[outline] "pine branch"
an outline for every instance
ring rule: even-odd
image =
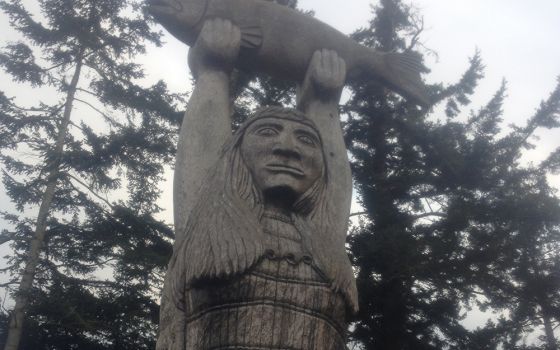
[[[474,89],[477,85],[479,80],[484,77],[483,70],[484,72],[484,67],[482,63],[479,50],[477,49],[474,55],[470,59],[470,64],[468,69],[463,74],[458,82],[449,86],[432,99],[436,104],[447,98],[453,98],[450,106],[448,103],[446,114],[451,115],[458,113],[458,108],[457,104],[466,105],[471,102],[468,97],[474,93]]]
[[[513,158],[526,143],[529,138],[540,128],[558,128],[560,124],[559,120],[560,116],[560,78],[558,78],[558,83],[554,90],[546,101],[541,102],[539,109],[536,112],[531,118],[526,126],[522,129],[521,134],[518,136],[519,140],[511,149],[511,152]]]
[[[18,283],[18,281],[16,280],[12,280],[10,281],[5,283],[1,283],[0,286],[0,288],[8,288],[13,285],[17,285]]]
[[[12,266],[8,266],[8,267],[0,269],[0,273],[4,273],[10,271],[12,268]]]
[[[6,243],[16,239],[16,237],[13,233],[3,232],[0,235],[0,245],[2,245]]]

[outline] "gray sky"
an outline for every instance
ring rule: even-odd
[[[486,67],[486,77],[476,91],[473,108],[477,108],[485,103],[499,87],[502,79],[506,78],[509,86],[508,97],[505,103],[505,116],[506,124],[514,123],[521,124],[532,115],[541,100],[547,97],[556,84],[556,77],[560,75],[560,0],[417,0],[413,2],[424,17],[426,28],[422,38],[425,45],[439,54],[439,61],[429,57],[428,65],[433,71],[427,76],[428,82],[455,82],[468,66],[468,58],[479,48]],[[174,91],[186,91],[190,81],[187,66],[187,47],[167,35],[165,47],[149,49],[149,54],[140,60],[145,63],[150,81],[165,80]],[[317,18],[324,21],[346,34],[366,24],[371,15],[370,4],[375,2],[367,0],[300,0],[298,4],[305,9],[315,10]],[[543,159],[554,149],[560,146],[560,131],[538,133],[537,149],[527,152],[525,159],[529,162],[538,162]],[[172,223],[170,171],[167,182],[161,186],[165,189],[160,204],[167,209],[162,216]],[[13,95],[26,91],[8,81],[5,76],[0,75],[0,89]],[[0,32],[5,33],[2,38],[12,40],[5,17],[0,16]],[[0,211],[8,207],[6,197],[0,187]],[[33,0],[23,0],[23,4],[34,6],[37,2]],[[42,96],[36,90],[24,96]],[[560,177],[554,177],[553,181],[560,189]],[[479,318],[475,317],[472,322],[476,323]],[[26,102],[20,98],[18,102]]]

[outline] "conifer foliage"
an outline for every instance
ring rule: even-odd
[[[20,42],[4,42],[0,55],[0,65],[16,82],[56,93],[54,101],[40,101],[31,95],[15,99],[0,91],[0,158],[3,184],[17,211],[1,213],[2,219],[10,224],[0,235],[0,244],[10,244],[13,251],[6,270],[11,280],[6,285],[12,293],[16,306],[5,316],[0,342],[5,350],[42,349],[148,349],[153,347],[158,316],[157,298],[161,275],[170,254],[171,229],[153,217],[161,209],[156,206],[164,165],[172,160],[179,114],[175,106],[178,96],[170,94],[163,82],[147,87],[142,84],[143,68],[133,60],[145,52],[147,42],[159,46],[161,34],[153,30],[142,12],[142,2],[135,0],[42,0],[24,5],[21,0],[2,0],[0,7],[21,36]],[[38,4],[40,13],[31,13],[27,7]]]
[[[431,87],[434,107],[426,113],[371,81],[352,85],[352,98],[342,107],[348,119],[346,130],[356,187],[367,214],[361,225],[353,231],[349,241],[353,261],[358,273],[360,312],[352,333],[353,340],[366,349],[529,349],[522,338],[532,332],[541,332],[543,336],[537,348],[558,349],[558,344],[553,332],[559,321],[560,290],[558,283],[560,202],[546,176],[557,169],[558,150],[544,164],[528,165],[521,163],[522,152],[530,147],[531,136],[540,128],[559,128],[560,84],[524,127],[505,128],[502,106],[505,100],[506,84],[502,84],[484,107],[467,114],[464,109],[472,108],[470,99],[483,75],[481,55],[476,52],[459,82],[449,85],[439,84]],[[382,0],[375,9],[375,16],[368,26],[354,34],[355,39],[368,46],[384,51],[412,51],[420,55],[427,51],[420,45],[422,22],[412,9],[399,0]],[[467,330],[461,322],[467,309],[475,306],[483,310],[494,310],[503,317],[474,331]]]

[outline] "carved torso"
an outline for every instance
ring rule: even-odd
[[[337,103],[345,80],[346,64],[334,51],[322,50],[314,53],[298,97],[300,110],[275,106],[262,108],[231,135],[230,72],[239,56],[239,50],[249,32],[222,18],[215,18],[205,21],[190,54],[190,64],[198,76],[180,132],[174,181],[174,201],[176,240],[163,291],[157,350],[277,349],[296,350],[345,350],[346,316],[358,309],[357,293],[352,269],[344,247],[351,197],[351,174],[338,114]],[[266,208],[274,208],[283,214],[267,212]]]
[[[222,280],[205,281],[192,287],[185,292],[186,314],[185,331],[186,349],[192,350],[227,349],[297,349],[338,350],[345,349],[346,315],[346,304],[342,295],[333,291],[328,280],[316,264],[306,248],[301,236],[289,218],[279,214],[265,213],[261,220],[265,237],[266,254],[255,267],[241,275]]]

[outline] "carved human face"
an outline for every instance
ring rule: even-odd
[[[256,120],[245,132],[241,146],[241,154],[254,179],[257,188],[264,194],[272,191],[276,193],[281,192],[296,198],[306,192],[321,175],[324,166],[322,148],[319,137],[314,129],[300,122],[272,117]]]

